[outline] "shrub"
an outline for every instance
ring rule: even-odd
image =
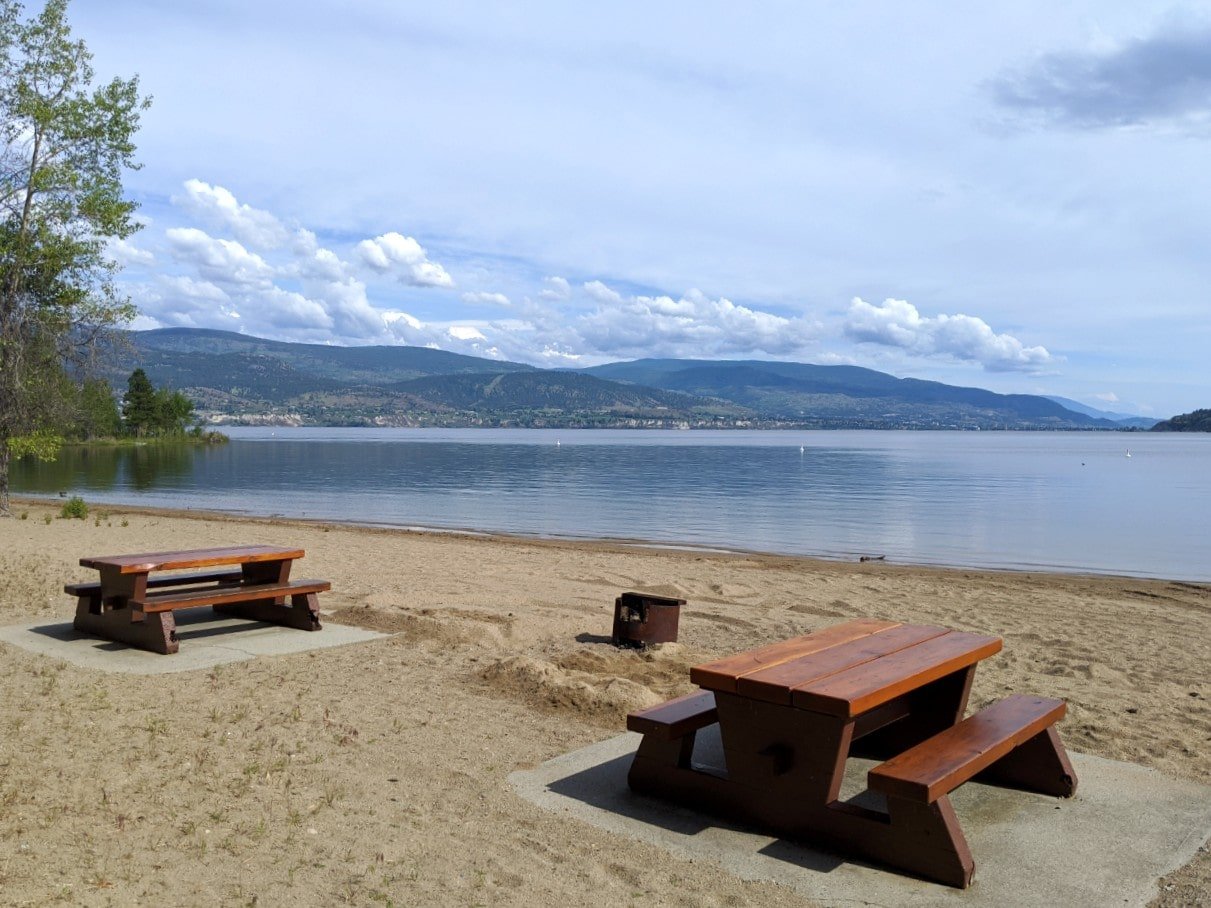
[[[68,518],[83,519],[88,516],[88,507],[84,500],[78,496],[74,496],[63,503],[59,517]]]

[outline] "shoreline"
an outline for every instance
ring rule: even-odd
[[[325,621],[390,633],[379,641],[141,679],[87,670],[2,644],[0,662],[0,883],[11,902],[214,904],[465,903],[534,905],[679,904],[810,905],[781,887],[734,878],[709,860],[683,861],[559,814],[543,812],[515,794],[507,775],[622,732],[627,712],[690,691],[689,668],[707,660],[858,617],[878,617],[997,634],[1005,649],[979,666],[969,708],[973,710],[1011,692],[1065,698],[1070,710],[1059,730],[1069,750],[1147,766],[1168,775],[1211,784],[1211,686],[1211,585],[1131,578],[834,561],[792,556],[657,549],[606,541],[569,541],[422,532],[315,521],[103,505],[84,520],[56,519],[59,502],[19,496],[30,519],[0,519],[0,625],[69,623],[75,607],[62,584],[92,578],[77,562],[90,555],[264,542],[305,549],[298,572],[333,583],[320,600]],[[608,645],[614,597],[630,588],[685,599],[678,641],[641,653]],[[1155,905],[1195,905],[1211,887],[1211,857],[1204,851],[1165,880]]]
[[[1138,573],[1118,573],[1086,568],[1063,569],[1052,565],[1030,566],[999,566],[969,565],[941,562],[906,562],[891,560],[880,554],[859,554],[841,555],[780,553],[761,550],[634,538],[531,535],[470,528],[360,522],[352,519],[297,516],[282,514],[255,514],[230,511],[174,507],[162,507],[98,501],[89,505],[90,519],[97,511],[141,513],[189,519],[299,525],[421,535],[445,536],[513,542],[626,550],[649,550],[661,552],[730,556],[741,558],[784,559],[812,564],[869,564],[877,567],[995,575],[1026,576],[1037,575],[1095,580],[1171,583],[1211,588],[1211,579],[1193,579]],[[17,505],[49,506],[56,510],[66,498],[13,494],[11,500],[15,511]]]

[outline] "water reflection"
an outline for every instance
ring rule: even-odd
[[[872,554],[906,562],[1105,571],[1201,581],[1209,576],[1204,542],[1211,534],[1211,437],[1132,437],[1134,458],[1125,460],[1120,436],[1087,433],[703,433],[369,430],[314,430],[255,434],[235,433],[230,445],[67,448],[55,464],[22,461],[12,471],[14,492],[81,494],[91,500],[388,524],[593,538],[610,537],[837,557]]]
[[[203,448],[195,445],[158,444],[130,446],[65,446],[55,461],[46,462],[24,457],[13,464],[11,479],[12,489],[34,493],[54,493],[81,490],[102,491],[125,489],[144,491],[161,488],[180,488],[188,485]]]

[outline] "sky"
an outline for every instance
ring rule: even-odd
[[[1107,411],[1165,417],[1211,404],[1211,4],[1140,2],[711,2],[616,3],[209,0],[72,0],[69,21],[91,49],[99,78],[135,76],[153,100],[137,136],[141,169],[126,175],[127,194],[139,202],[143,230],[111,248],[139,314],[135,327],[211,327],[284,340],[339,344],[412,344],[557,368],[647,357],[766,359],[848,365],[1003,392],[1061,395]]]

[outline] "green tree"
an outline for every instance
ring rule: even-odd
[[[137,437],[141,437],[155,430],[159,423],[156,390],[142,368],[137,368],[128,379],[128,388],[123,398],[123,420],[126,430]]]
[[[66,18],[67,0],[49,0],[40,15],[23,21],[21,4],[12,0],[0,0],[0,515],[9,513],[9,461],[26,453],[52,459],[58,448],[66,393],[72,390],[62,378],[86,365],[106,331],[133,318],[134,309],[113,285],[117,267],[105,250],[109,241],[129,236],[138,228],[132,217],[136,204],[122,198],[122,172],[135,167],[133,137],[148,101],[139,97],[137,78],[116,79],[94,88],[90,54],[83,42],[73,38]]]
[[[138,367],[128,379],[128,388],[123,398],[123,422],[126,432],[136,436],[178,434],[183,434],[193,420],[194,410],[192,401],[181,392],[165,388],[155,388],[143,369]]]
[[[121,417],[113,391],[108,382],[102,379],[85,379],[80,390],[79,401],[79,417],[76,433],[86,439],[116,437],[121,431]]]
[[[193,421],[194,411],[193,403],[182,392],[161,387],[155,393],[156,424],[160,432],[168,434],[182,434]]]

